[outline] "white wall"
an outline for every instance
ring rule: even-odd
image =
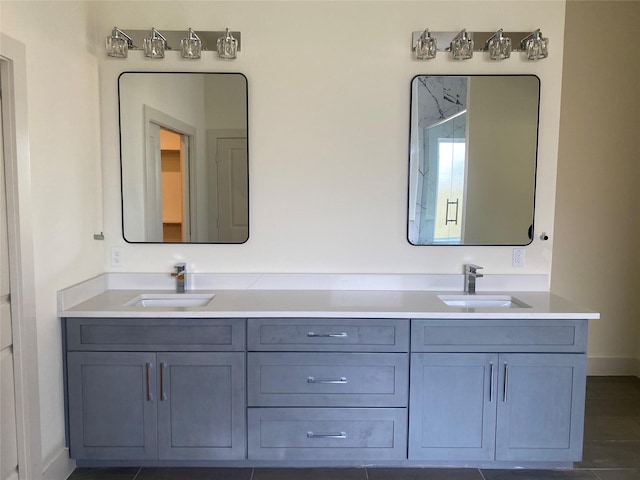
[[[310,1],[163,2],[150,10],[147,2],[91,2],[90,7],[99,24],[98,33],[106,38],[114,24],[123,29],[159,28],[230,29],[242,31],[242,51],[236,61],[221,61],[209,52],[199,61],[185,61],[170,53],[163,62],[142,58],[141,52],[131,52],[127,61],[100,56],[100,65],[106,246],[124,245],[124,271],[169,271],[175,260],[186,259],[191,271],[212,272],[460,273],[464,262],[472,261],[485,266],[485,273],[551,273],[551,242],[536,241],[527,248],[525,268],[512,270],[510,247],[413,247],[406,240],[408,171],[409,99],[411,77],[420,73],[533,73],[542,79],[540,154],[536,213],[537,231],[553,231],[553,224],[564,19],[564,1],[535,1],[500,2]],[[125,245],[121,235],[116,79],[121,70],[166,70],[237,71],[247,75],[249,89],[250,239],[244,245]],[[492,62],[481,54],[466,62],[455,62],[443,55],[428,63],[413,60],[411,49],[411,32],[428,26],[433,30],[490,30],[502,25],[507,30],[526,31],[540,26],[552,42],[551,56],[542,62],[528,62],[518,55],[505,62]],[[113,271],[105,250],[105,269]]]
[[[61,337],[60,321],[56,316],[56,291],[102,271],[103,243],[92,239],[102,226],[102,196],[100,181],[98,70],[96,56],[97,40],[92,34],[95,30],[87,21],[86,4],[78,2],[16,2],[1,0],[0,30],[25,45],[27,60],[27,93],[31,168],[35,279],[39,366],[43,464],[45,469],[63,450],[64,436]]]
[[[637,301],[640,288],[640,258],[638,250],[640,233],[640,190],[637,185],[640,174],[640,93],[638,87],[640,72],[640,52],[616,46],[635,44],[635,30],[640,23],[640,3],[623,1],[569,1],[567,5],[567,18],[558,173],[558,183],[553,266],[551,287],[554,292],[601,312],[601,320],[591,322],[588,349],[590,358],[589,369],[591,373],[640,374],[639,319]],[[583,35],[587,31],[614,32],[615,42],[602,42],[598,35]]]

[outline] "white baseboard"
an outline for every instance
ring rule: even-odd
[[[56,457],[43,471],[43,480],[65,480],[69,477],[76,467],[75,461],[69,458],[69,449],[64,447]]]
[[[634,358],[604,357],[589,357],[587,361],[587,374],[595,376],[604,376],[608,375],[615,376],[635,376],[640,377],[640,359]]]

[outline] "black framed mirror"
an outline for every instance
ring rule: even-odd
[[[412,245],[507,245],[520,246],[532,243],[533,230],[539,111],[540,81],[536,75],[417,75],[411,82],[411,120],[409,174],[408,239]]]
[[[247,78],[238,73],[158,72],[124,72],[118,78],[120,128],[121,180],[123,231],[124,240],[131,243],[245,243],[249,236],[248,113]]]

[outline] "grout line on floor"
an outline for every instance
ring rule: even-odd
[[[368,472],[368,468],[366,467],[364,467],[365,476],[365,480],[369,480]]]
[[[256,468],[252,468],[251,471],[250,479],[248,480],[253,480],[255,469]]]
[[[480,474],[482,478],[482,480],[486,480],[486,477],[484,475],[482,471],[482,469],[477,469]]]
[[[142,471],[142,467],[139,467],[138,471],[136,473],[132,479],[132,480],[136,480],[138,476],[141,472]]]

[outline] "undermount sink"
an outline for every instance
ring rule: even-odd
[[[126,306],[145,307],[200,307],[208,305],[214,298],[216,294],[201,294],[179,293],[159,293],[155,294],[143,294],[136,297],[124,305]]]
[[[438,295],[439,299],[448,306],[462,308],[531,308],[529,305],[514,297],[507,295],[479,295],[474,294],[470,295]]]

